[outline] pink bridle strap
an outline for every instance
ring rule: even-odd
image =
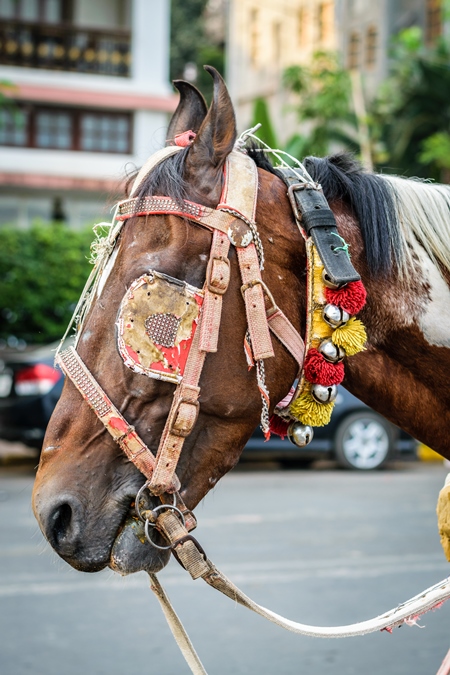
[[[55,361],[59,365],[66,376],[70,379],[101,422],[126,455],[149,481],[152,477],[155,466],[155,457],[151,451],[137,433],[133,426],[129,425],[121,413],[114,405],[88,369],[77,352],[72,346],[58,354]],[[192,531],[196,526],[196,519],[185,506],[177,493],[177,505],[184,513],[188,529]],[[179,490],[180,484],[177,476],[173,474],[170,489],[171,493]]]

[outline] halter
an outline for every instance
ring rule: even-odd
[[[170,214],[182,217],[212,231],[212,242],[203,289],[192,289],[191,294],[203,297],[198,315],[192,323],[186,346],[188,353],[183,369],[170,373],[143,365],[135,350],[127,342],[126,321],[128,304],[142,286],[150,283],[150,278],[165,277],[152,269],[146,279],[140,278],[134,282],[123,300],[118,325],[119,350],[127,366],[148,376],[177,382],[172,404],[162,435],[156,457],[112,403],[73,347],[56,355],[56,360],[127,456],[147,478],[149,490],[156,495],[176,492],[180,486],[175,470],[185,439],[191,432],[197,420],[199,409],[199,382],[206,354],[217,350],[222,308],[222,299],[227,290],[230,278],[229,249],[231,244],[235,246],[242,280],[241,290],[245,305],[248,330],[246,344],[248,358],[257,364],[258,384],[263,397],[263,410],[268,410],[269,402],[264,380],[264,360],[274,356],[270,332],[275,335],[296,360],[301,372],[304,355],[304,342],[290,321],[280,309],[262,279],[263,252],[255,221],[258,180],[256,165],[250,157],[236,150],[228,156],[224,170],[224,182],[220,202],[214,210],[187,200],[180,202],[161,196],[138,198],[134,196],[150,171],[158,164],[183,148],[173,145],[154,154],[140,171],[135,181],[130,198],[119,203],[114,220],[121,224],[131,217]],[[92,282],[89,303],[98,285],[99,273],[104,269],[121,227],[115,224],[112,240]],[[159,335],[165,330],[175,314],[162,312],[152,314]],[[165,284],[184,283],[166,276]],[[81,313],[86,316],[86,304]],[[82,328],[78,325],[78,338]]]

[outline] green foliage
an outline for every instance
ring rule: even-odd
[[[43,343],[55,340],[62,336],[67,325],[90,270],[88,260],[90,243],[93,238],[91,229],[82,231],[72,231],[60,224],[43,225],[38,223],[28,230],[19,230],[13,227],[0,228],[0,338],[7,339],[10,335],[34,343]]]
[[[210,75],[203,70],[203,65],[213,65],[222,75],[224,71],[224,45],[213,44],[210,38],[206,35],[204,16],[207,0],[171,0],[171,25],[170,48],[170,79],[183,79],[186,63],[196,64],[198,73],[196,84],[209,101],[212,94],[212,83]]]
[[[262,126],[257,130],[257,136],[271,148],[277,148],[278,145],[272,124],[267,103],[263,98],[258,98],[254,100],[253,117],[251,124],[251,128],[255,126],[260,122]]]
[[[444,34],[433,47],[426,47],[421,30],[417,27],[404,30],[397,37],[393,45],[391,74],[382,87],[379,95],[373,106],[372,114],[375,126],[379,128],[379,137],[385,148],[385,159],[393,170],[407,175],[428,176],[439,180],[442,176],[442,170],[449,168],[450,162],[445,156],[449,149],[448,141],[450,130],[450,44]]]
[[[329,151],[329,147],[332,140],[337,140],[345,146],[354,148],[355,143],[351,128],[355,122],[351,104],[351,85],[348,72],[340,66],[338,58],[334,53],[319,51],[314,54],[311,64],[306,66],[294,65],[286,69],[284,73],[284,83],[287,89],[298,95],[298,103],[295,107],[301,122],[308,122],[310,130],[303,144],[302,151],[307,154],[325,155]]]

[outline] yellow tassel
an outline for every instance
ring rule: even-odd
[[[334,406],[334,402],[323,404],[316,402],[310,393],[311,385],[307,383],[302,393],[290,406],[290,412],[292,416],[303,424],[318,427],[327,425],[329,423]]]
[[[343,348],[348,356],[352,356],[365,349],[365,344],[367,340],[367,336],[365,328],[361,321],[352,316],[347,323],[340,327],[335,329],[331,337],[334,344]]]
[[[441,543],[442,546],[447,559],[450,563],[450,485],[448,484],[449,478],[447,475],[446,484],[442,489],[439,494],[437,507],[438,525]]]

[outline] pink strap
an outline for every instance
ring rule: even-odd
[[[200,329],[200,339],[199,350],[207,352],[216,352],[218,343],[219,332],[222,310],[222,296],[227,290],[230,278],[230,264],[228,258],[228,253],[230,245],[229,239],[224,233],[214,230],[210,255],[206,274],[205,291]]]
[[[247,321],[250,335],[253,354],[256,360],[269,358],[274,356],[273,346],[271,340],[267,321],[263,289],[258,257],[254,243],[250,244],[244,248],[236,247],[238,258],[241,276],[243,284],[241,289],[245,302]]]
[[[277,306],[274,311],[268,312],[267,317],[269,327],[272,332],[292,355],[296,360],[299,366],[299,372],[303,367],[305,348],[304,341],[292,324],[282,311]]]

